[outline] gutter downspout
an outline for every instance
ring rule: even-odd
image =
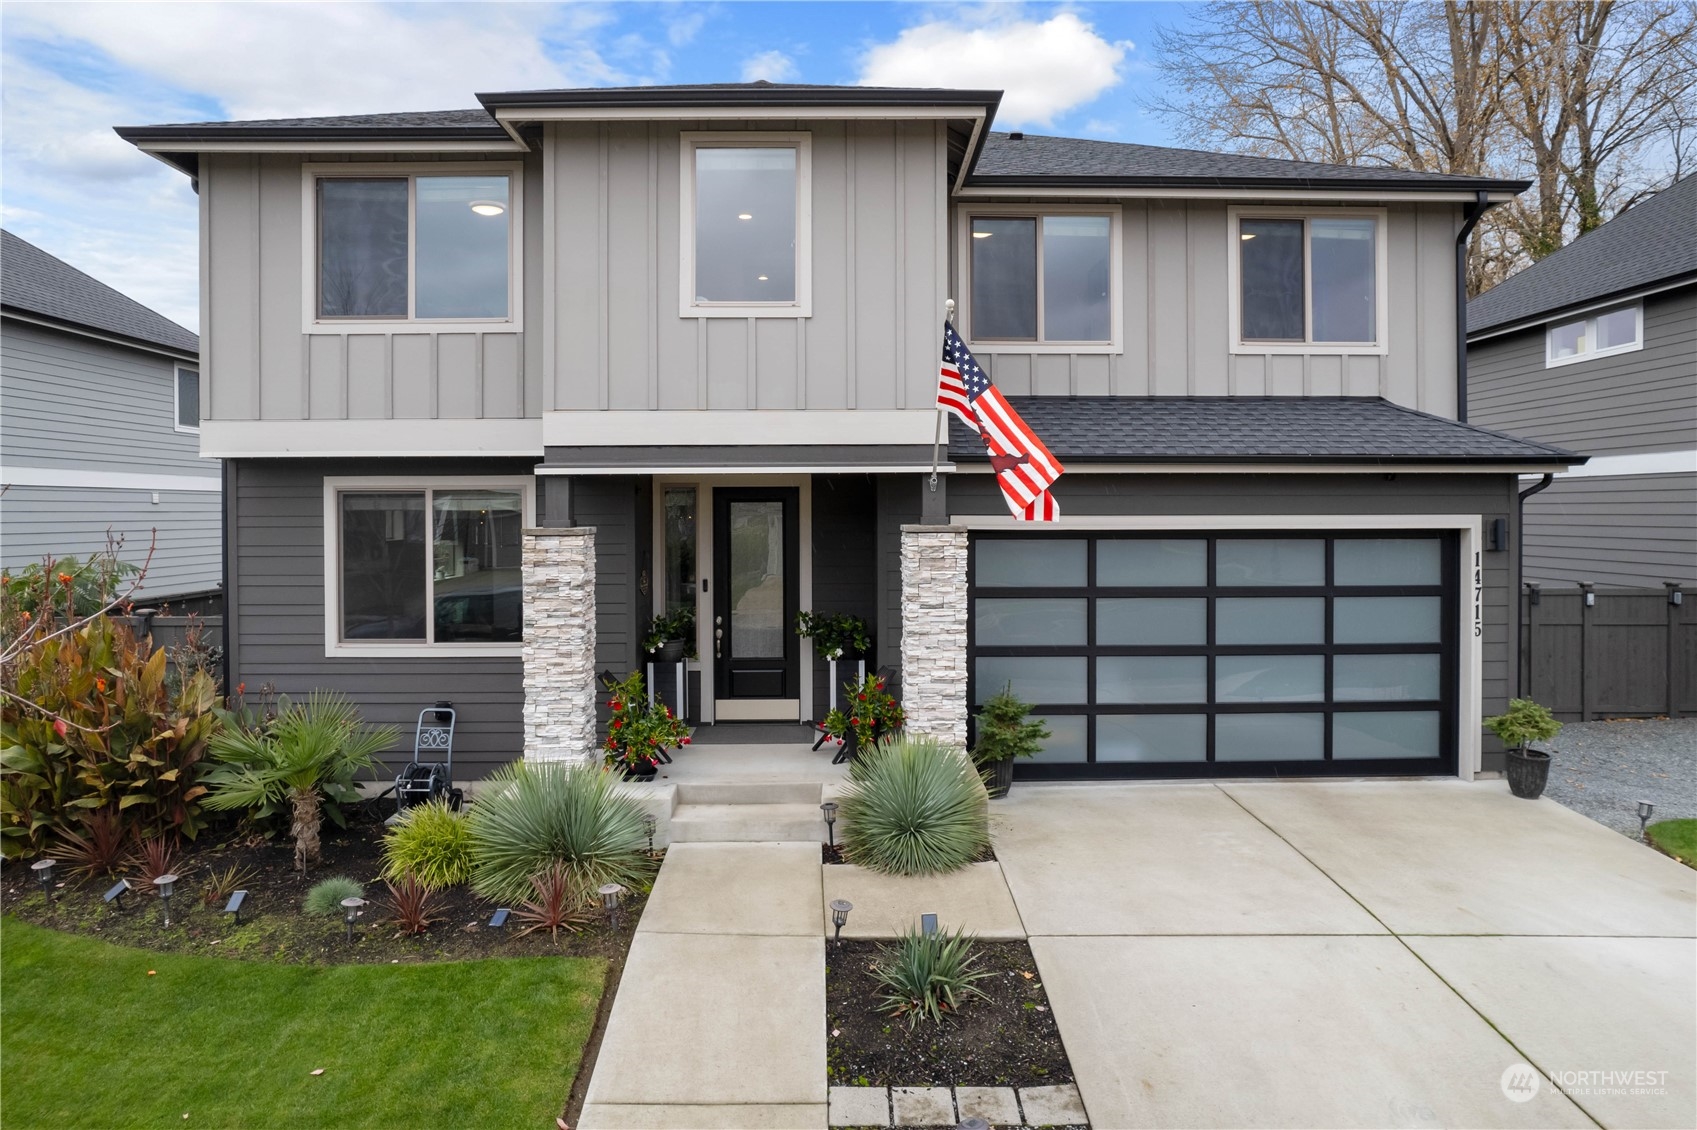
[[[1526,499],[1552,486],[1554,473],[1545,472],[1539,482],[1519,492],[1517,498],[1517,506],[1514,548],[1515,562],[1515,576],[1517,588],[1514,605],[1518,616],[1520,605],[1520,594],[1525,591],[1526,583],[1523,576],[1524,548],[1524,509]],[[1515,638],[1518,646],[1521,625],[1516,623]],[[1528,688],[1516,686],[1519,696],[1524,697]],[[1517,684],[1520,665],[1517,661],[1515,667]]]
[[[1491,206],[1486,190],[1478,190],[1475,202],[1469,205],[1464,214],[1464,221],[1455,241],[1456,335],[1457,420],[1466,424],[1468,417],[1466,306],[1468,301],[1466,277],[1467,245],[1470,236],[1478,222]]]

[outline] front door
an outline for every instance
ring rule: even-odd
[[[799,717],[799,641],[792,628],[799,604],[799,570],[798,489],[793,487],[721,488],[714,491],[714,612],[713,629],[716,717],[723,719],[795,719]]]

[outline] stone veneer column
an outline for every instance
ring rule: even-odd
[[[904,525],[901,530],[902,696],[908,734],[934,736],[963,749],[966,742],[967,710],[968,533],[964,528],[951,526]]]
[[[522,555],[524,632],[523,645],[525,760],[533,762],[590,762],[596,749],[596,688],[595,527],[525,529]]]

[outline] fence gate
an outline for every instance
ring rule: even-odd
[[[1599,589],[1588,584],[1558,589],[1527,583],[1520,595],[1519,685],[1523,694],[1549,707],[1562,721],[1586,721],[1605,717],[1697,714],[1697,607],[1683,586],[1669,583],[1660,589]]]

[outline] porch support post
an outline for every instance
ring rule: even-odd
[[[968,532],[960,526],[904,525],[901,529],[902,700],[908,734],[932,736],[964,750],[967,730],[967,592]]]
[[[524,688],[525,761],[589,763],[596,749],[596,715],[595,656],[596,652],[595,527],[525,529],[522,557],[524,636],[522,647]]]

